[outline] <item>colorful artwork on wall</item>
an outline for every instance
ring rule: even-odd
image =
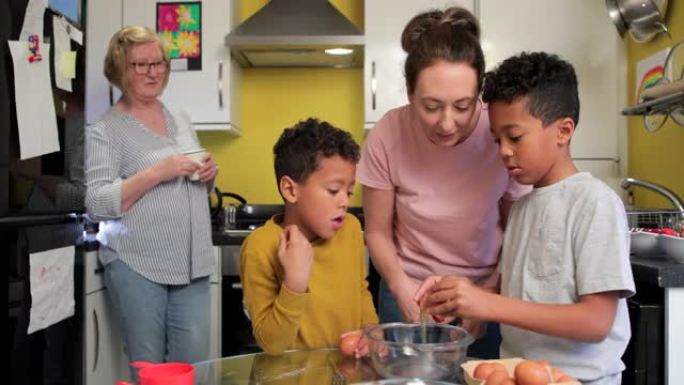
[[[636,98],[635,103],[639,103],[643,101],[642,93],[646,89],[657,85],[666,74],[664,72],[664,65],[670,48],[666,48],[636,63],[636,88],[635,92]]]
[[[189,70],[202,70],[201,53],[201,2],[165,2],[163,3],[157,3],[157,32],[160,37],[166,52],[171,60],[171,69],[176,71]]]

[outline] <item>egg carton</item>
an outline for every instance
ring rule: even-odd
[[[467,385],[484,385],[485,381],[473,377],[473,373],[475,369],[480,363],[487,362],[494,362],[502,364],[506,369],[510,377],[513,377],[515,367],[524,360],[521,358],[506,358],[508,359],[486,360],[472,360],[464,362],[461,366],[465,374],[465,380]],[[552,382],[548,385],[581,385],[581,383],[577,381],[567,381],[563,382]]]

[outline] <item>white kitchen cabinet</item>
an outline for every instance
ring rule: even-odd
[[[117,322],[114,317],[106,290],[101,290],[86,296],[84,320],[85,327],[84,383],[89,384],[113,384],[117,381],[128,378],[130,372],[122,370],[127,366],[127,359],[124,353]]]
[[[84,307],[83,322],[84,326],[83,349],[83,384],[113,384],[117,381],[129,378],[128,361],[124,351],[117,318],[113,312],[102,277],[103,271],[98,261],[97,251],[89,251],[84,254]]]
[[[239,134],[239,98],[235,97],[239,87],[240,69],[231,59],[229,51],[223,42],[226,34],[233,28],[232,1],[201,1],[201,40],[202,62],[201,70],[190,71],[176,70],[171,71],[168,85],[161,97],[162,101],[170,107],[184,110],[189,114],[196,130],[218,130]],[[114,32],[123,26],[137,24],[156,29],[156,3],[173,1],[141,0],[92,0],[88,5],[87,56],[87,81],[91,82],[87,87],[86,109],[87,123],[93,123],[111,104],[109,85],[102,74],[102,64],[109,39]]]
[[[410,19],[419,13],[431,9],[437,8],[441,9],[451,5],[458,5],[470,10],[474,9],[473,0],[365,0],[365,31],[364,74],[364,108],[365,116],[364,125],[367,129],[372,128],[379,119],[388,111],[393,108],[404,105],[408,102],[406,91],[404,72],[404,63],[406,55],[401,47],[401,32]]]
[[[525,51],[545,51],[557,54],[575,67],[579,82],[580,112],[579,122],[571,144],[571,152],[579,169],[588,171],[607,182],[618,191],[623,191],[618,186],[619,176],[625,174],[626,152],[624,141],[625,122],[618,112],[626,100],[625,83],[626,70],[625,48],[606,12],[604,3],[599,1],[570,1],[520,0],[513,2],[505,0],[479,1],[479,16],[482,29],[482,40],[488,70],[509,56]]]

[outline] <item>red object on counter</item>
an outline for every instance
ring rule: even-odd
[[[174,362],[166,363],[153,363],[141,361],[136,361],[130,365],[139,369],[138,376],[140,385],[193,385],[195,374],[194,368],[191,364]],[[132,385],[130,382],[120,381],[115,385]]]

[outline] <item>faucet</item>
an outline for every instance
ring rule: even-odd
[[[621,186],[624,189],[626,189],[632,185],[640,186],[651,190],[656,192],[660,194],[672,202],[675,207],[679,213],[680,226],[684,224],[684,205],[680,197],[670,190],[660,185],[650,182],[634,178],[627,177],[622,181]]]

